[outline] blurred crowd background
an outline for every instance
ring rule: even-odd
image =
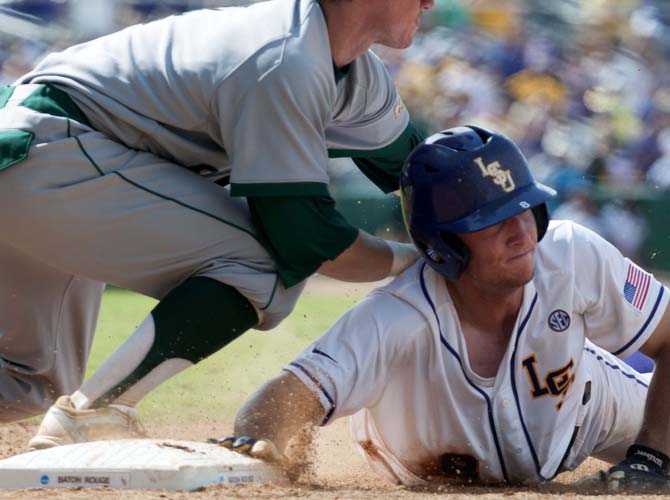
[[[376,48],[394,77],[403,98],[418,125],[427,133],[462,124],[474,124],[497,129],[514,139],[524,151],[537,178],[559,190],[559,197],[551,207],[552,217],[573,219],[605,236],[626,255],[657,270],[670,270],[670,163],[670,0],[436,0],[436,8],[427,15],[412,47],[403,51]],[[129,25],[196,8],[243,4],[250,2],[193,0],[156,1],[140,0],[0,0],[0,85],[10,83],[48,53]],[[346,160],[332,163],[333,193],[341,210],[354,223],[372,232],[394,233],[399,239],[404,237],[397,198],[380,195]]]

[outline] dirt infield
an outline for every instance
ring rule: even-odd
[[[0,490],[0,499],[90,499],[101,500],[123,498],[133,500],[162,499],[184,499],[193,500],[230,498],[234,499],[377,500],[385,499],[432,500],[442,496],[452,499],[497,499],[502,497],[517,499],[539,499],[563,496],[582,498],[642,498],[659,497],[652,495],[609,496],[594,490],[586,490],[571,483],[580,477],[596,471],[604,465],[596,460],[590,460],[577,471],[560,475],[553,483],[531,488],[477,488],[447,487],[423,489],[409,489],[389,484],[376,477],[368,468],[363,458],[357,454],[347,433],[347,422],[342,420],[327,428],[321,429],[316,439],[317,445],[314,473],[299,482],[288,486],[252,485],[229,487],[212,487],[194,492],[177,492],[152,490],[124,491],[100,489],[18,490]],[[187,428],[177,420],[158,423],[147,422],[148,432],[154,437],[168,437],[172,439],[204,440],[208,437],[219,435],[230,426],[212,422],[190,423]],[[19,423],[0,426],[0,458],[5,458],[25,451],[26,444],[38,424]]]

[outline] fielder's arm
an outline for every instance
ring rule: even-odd
[[[336,279],[355,282],[376,281],[401,272],[419,257],[413,245],[389,241],[367,234],[348,223],[336,209],[334,200],[329,196],[258,196],[247,198],[253,222],[261,242],[274,258],[280,280],[288,288],[302,281],[317,271]]]
[[[319,273],[339,280],[351,282],[375,281],[399,274],[416,260],[420,256],[413,244],[384,240],[359,230],[358,236],[352,244],[333,260],[324,262],[319,269]]]
[[[268,440],[274,443],[280,453],[284,453],[289,440],[308,427],[317,426],[322,422],[324,415],[324,409],[317,396],[294,375],[289,372],[285,371],[264,384],[250,396],[237,413],[234,431],[235,436],[248,436],[258,439]]]

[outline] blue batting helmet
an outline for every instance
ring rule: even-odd
[[[431,266],[450,280],[457,280],[468,265],[469,251],[455,233],[467,233],[482,230],[532,208],[537,225],[539,241],[545,234],[549,219],[546,201],[557,194],[553,189],[536,182],[524,156],[516,145],[504,135],[474,126],[467,126],[448,129],[430,136],[413,150],[406,161],[400,180],[403,214],[405,225],[417,248]]]

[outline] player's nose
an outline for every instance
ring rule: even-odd
[[[505,221],[505,229],[507,230],[509,243],[515,246],[525,246],[523,245],[533,246],[537,240],[537,229],[534,216],[530,210],[527,210],[510,218]]]

